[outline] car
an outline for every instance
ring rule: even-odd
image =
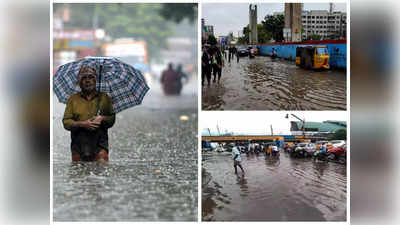
[[[247,148],[244,146],[238,146],[239,149],[241,153],[247,153]]]
[[[343,140],[334,140],[329,142],[332,144],[332,148],[334,148],[345,145],[347,143]]]
[[[337,147],[331,149],[327,151],[328,159],[332,160],[339,159],[343,156],[345,156],[346,155],[347,147],[345,143],[344,145]]]
[[[236,50],[238,51],[238,55],[241,56],[248,56],[249,52],[247,48],[245,47],[240,47]]]
[[[312,156],[315,152],[316,151],[316,147],[314,143],[305,142],[303,143],[299,143],[295,149],[294,152],[294,156],[301,157],[308,157]]]

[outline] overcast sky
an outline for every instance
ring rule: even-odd
[[[270,135],[271,130],[269,125],[273,125],[274,134],[290,134],[290,121],[298,121],[296,118],[290,115],[288,120],[285,117],[288,112],[280,111],[218,111],[210,112],[202,111],[200,122],[202,133],[208,135],[208,131],[204,128],[210,128],[213,135],[217,134],[217,123],[221,133],[227,130],[230,132],[240,133],[261,134],[266,134]],[[336,120],[347,121],[347,113],[338,111],[309,111],[305,112],[299,111],[301,112],[293,112],[296,116],[309,122],[320,122],[328,120]]]
[[[206,25],[214,25],[214,33],[216,37],[221,36],[226,36],[229,32],[233,32],[234,36],[237,36],[239,30],[241,31],[248,23],[249,18],[248,15],[248,10],[249,4],[245,3],[202,3],[202,14],[201,18],[204,18]],[[275,12],[284,12],[284,3],[266,3],[262,4],[257,4],[257,19],[259,24],[263,20],[266,15],[271,14]],[[329,10],[329,3],[304,3],[303,10]],[[346,3],[334,3],[334,11],[346,11]]]

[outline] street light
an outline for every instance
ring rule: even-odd
[[[305,137],[305,119],[301,119],[295,115],[294,114],[290,114],[297,119],[302,122],[302,128],[303,140]],[[289,118],[289,114],[286,114],[285,118],[287,119]]]

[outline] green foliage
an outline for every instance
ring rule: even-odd
[[[264,19],[261,24],[257,24],[257,28],[258,38],[259,43],[264,43],[268,42],[272,39],[273,39],[277,42],[281,42],[283,39],[284,17],[283,15],[269,15],[265,17],[265,21]],[[249,26],[248,24],[247,26],[243,28],[243,36],[239,38],[239,43],[244,44],[248,43],[249,41],[249,35],[250,31]]]
[[[64,7],[70,8],[70,22],[64,25],[65,29],[85,29],[102,28],[106,30],[106,34],[110,36],[114,39],[119,38],[132,38],[136,40],[146,40],[148,49],[150,57],[158,56],[161,49],[167,47],[166,39],[174,34],[173,24],[164,18],[179,22],[186,18],[193,22],[197,15],[197,4],[159,4],[157,3],[145,4],[113,3],[115,4],[103,3],[73,3],[71,4],[55,4],[54,10]],[[167,12],[172,15],[166,15]]]
[[[271,33],[266,30],[265,27],[261,24],[257,24],[258,40],[259,43],[267,43],[271,38]]]
[[[342,129],[338,130],[332,135],[327,139],[329,140],[347,140],[347,130],[345,129]]]
[[[284,20],[284,16],[282,15],[267,15],[263,21],[262,20],[262,25],[263,25],[265,30],[270,33],[270,35],[276,42],[280,42],[283,41],[283,36]]]
[[[250,31],[249,26],[248,24],[247,26],[243,28],[243,36],[239,38],[238,42],[241,44],[245,44],[249,43],[249,35]]]
[[[193,23],[197,17],[197,4],[189,3],[172,3],[170,4],[163,4],[161,10],[160,8],[160,12],[161,16],[168,20],[174,21],[176,23],[180,23],[183,19],[188,18],[191,23]]]
[[[313,34],[309,36],[308,35],[308,40],[321,40],[321,36],[317,34]]]

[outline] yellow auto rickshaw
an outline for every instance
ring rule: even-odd
[[[296,65],[307,69],[328,69],[330,68],[329,63],[329,55],[327,46],[302,46],[296,48]]]

